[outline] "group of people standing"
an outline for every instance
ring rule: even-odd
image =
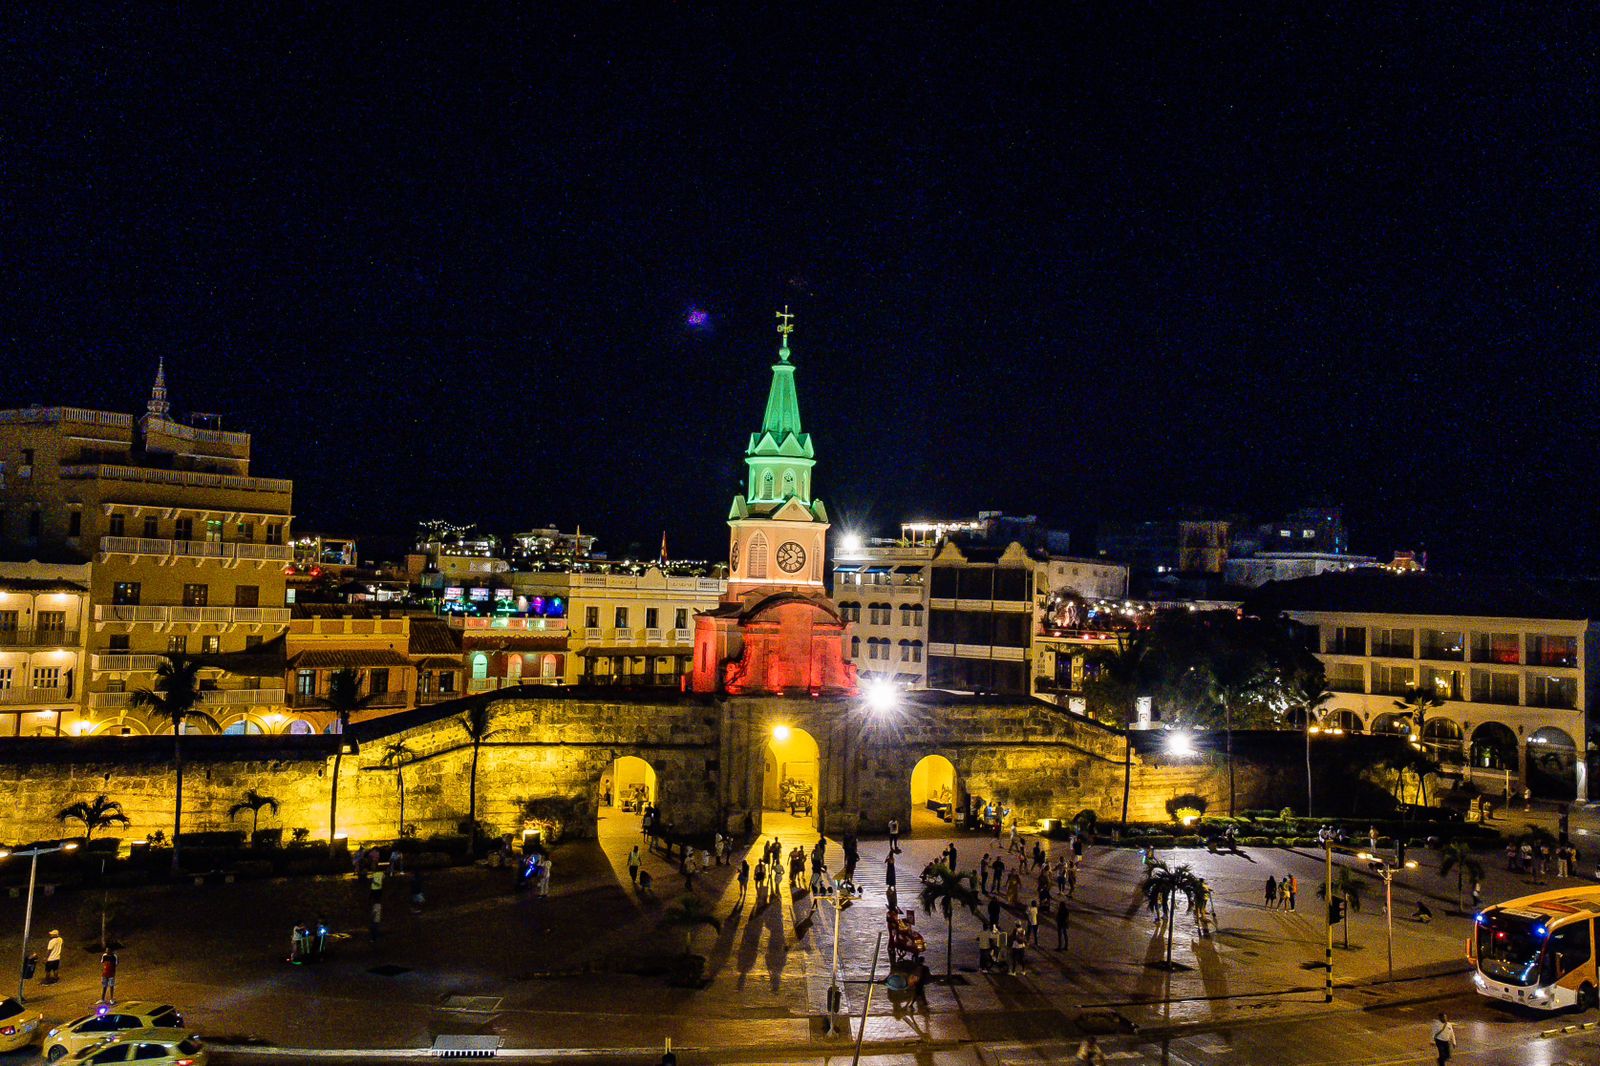
[[[1294,911],[1296,907],[1298,888],[1298,881],[1293,873],[1285,873],[1280,880],[1269,874],[1265,884],[1265,906],[1270,909],[1283,909]]]

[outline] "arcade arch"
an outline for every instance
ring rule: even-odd
[[[918,761],[912,771],[910,781],[911,805],[910,829],[914,834],[920,830],[932,834],[947,834],[954,822],[957,793],[957,777],[954,764],[943,755],[931,754]]]
[[[1462,742],[1464,738],[1464,731],[1458,722],[1449,718],[1435,717],[1426,720],[1423,731],[1424,747],[1428,755],[1437,760],[1454,764],[1459,763],[1462,757]]]
[[[1485,722],[1474,728],[1471,739],[1470,757],[1473,768],[1518,772],[1518,744],[1516,736],[1509,727],[1497,722]]]
[[[1542,727],[1528,737],[1527,760],[1527,786],[1535,795],[1561,799],[1570,799],[1584,796],[1580,786],[1580,762],[1575,742],[1569,734],[1557,727]]]

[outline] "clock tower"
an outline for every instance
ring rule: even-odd
[[[855,692],[855,671],[842,654],[846,624],[826,595],[823,574],[828,517],[822,501],[811,494],[814,453],[811,437],[802,430],[789,341],[794,317],[786,309],[778,314],[781,341],[760,429],[751,435],[745,453],[747,491],[735,496],[729,515],[729,582],[722,606],[697,618],[694,690],[731,693]]]

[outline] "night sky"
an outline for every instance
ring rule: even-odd
[[[1597,221],[1597,53],[1593,7],[1470,5],[1470,17],[1428,18],[1430,6],[1337,5],[1331,13],[1108,4],[997,22],[994,6],[907,5],[863,15],[842,4],[756,19],[738,5],[420,8],[401,18],[290,6],[147,5],[7,11],[0,26],[0,406],[52,402],[140,410],[159,354],[178,410],[212,411],[255,435],[256,473],[294,478],[299,529],[397,535],[421,517],[480,521],[503,532],[547,522],[598,533],[614,552],[669,532],[676,554],[722,554],[726,511],[765,398],[776,308],[791,306],[802,412],[819,452],[817,487],[838,523],[886,533],[902,519],[1002,508],[1069,524],[1082,539],[1100,517],[1159,517],[1181,506],[1272,514],[1313,502],[1343,502],[1358,552],[1425,546],[1436,566],[1471,571],[1595,569]]]

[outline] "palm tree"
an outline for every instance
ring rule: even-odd
[[[1348,920],[1350,911],[1360,911],[1362,894],[1366,887],[1366,883],[1353,876],[1348,869],[1341,867],[1333,883],[1333,894],[1335,898],[1343,900],[1346,905],[1343,919],[1344,947],[1349,949]],[[1319,899],[1327,899],[1327,885],[1318,885],[1317,894]]]
[[[180,871],[180,840],[182,813],[183,773],[183,726],[186,718],[195,710],[201,699],[199,675],[200,663],[180,653],[165,655],[154,671],[156,679],[151,688],[137,690],[130,695],[129,705],[134,708],[147,710],[171,723],[173,729],[175,780],[172,843],[172,869],[175,874]]]
[[[416,753],[404,740],[390,742],[385,748],[381,762],[382,767],[395,769],[399,799],[399,836],[405,837],[405,793],[404,770],[405,764],[415,759]]]
[[[712,911],[710,903],[700,896],[690,893],[675,899],[664,908],[659,921],[662,928],[683,930],[684,936],[684,957],[691,955],[693,934],[700,926],[708,926],[719,931],[722,923]]]
[[[342,758],[347,746],[345,738],[352,715],[366,708],[374,698],[372,694],[361,696],[361,676],[355,669],[347,667],[336,671],[330,677],[327,696],[318,700],[319,705],[335,714],[339,740],[335,754],[330,793],[330,827],[329,846],[332,850],[337,844],[336,818],[338,790]]]
[[[84,840],[88,841],[96,829],[104,829],[116,824],[127,826],[131,820],[124,814],[119,801],[110,801],[106,794],[101,794],[88,801],[77,801],[59,811],[57,817],[60,822],[75,821],[81,822],[85,826]]]
[[[1117,691],[1126,694],[1127,702],[1122,709],[1122,724],[1125,736],[1124,790],[1121,823],[1125,827],[1128,820],[1131,785],[1131,728],[1136,712],[1137,686],[1144,674],[1144,660],[1148,646],[1145,635],[1138,630],[1126,635],[1119,635],[1115,651],[1107,649],[1093,653],[1092,660],[1098,667],[1106,681],[1115,686]]]
[[[469,780],[469,854],[475,855],[478,832],[478,825],[476,817],[476,788],[477,772],[482,744],[500,731],[490,728],[492,701],[486,699],[469,708],[459,720],[472,745],[472,756]]]
[[[1205,892],[1203,881],[1194,873],[1188,864],[1171,867],[1163,861],[1158,861],[1149,868],[1139,890],[1151,911],[1156,912],[1165,907],[1167,918],[1167,931],[1165,949],[1165,968],[1171,970],[1172,963],[1173,926],[1175,922],[1175,902],[1180,895],[1186,900],[1188,913],[1194,913]]]
[[[919,895],[920,904],[924,913],[931,916],[937,911],[945,918],[947,926],[947,980],[953,973],[953,913],[957,906],[964,907],[970,914],[976,914],[981,901],[973,871],[956,872],[941,863],[933,868],[930,879],[925,883]]]
[[[1433,687],[1408,689],[1401,698],[1394,701],[1394,705],[1403,717],[1411,722],[1411,737],[1420,745],[1425,744],[1425,726],[1428,713],[1443,706],[1445,701]]]
[[[1303,676],[1292,688],[1288,696],[1292,704],[1304,713],[1303,727],[1305,744],[1306,788],[1307,805],[1306,817],[1313,817],[1313,794],[1311,744],[1311,732],[1313,724],[1320,722],[1322,715],[1320,708],[1335,696],[1324,687],[1325,676],[1319,671]]]
[[[1258,698],[1266,680],[1261,662],[1251,649],[1230,649],[1219,655],[1210,666],[1213,698],[1224,712],[1226,755],[1229,795],[1229,817],[1236,817],[1235,768],[1233,750],[1233,733],[1236,714]]]
[[[1469,878],[1476,882],[1482,879],[1485,873],[1483,865],[1473,856],[1469,845],[1464,841],[1456,840],[1445,844],[1438,876],[1447,877],[1452,871],[1456,874],[1457,886],[1457,912],[1462,912],[1462,897],[1465,879]]]
[[[254,789],[248,789],[240,801],[231,806],[228,813],[230,820],[238,818],[241,814],[247,811],[252,814],[252,826],[250,841],[254,846],[259,820],[259,813],[264,808],[268,809],[273,816],[277,816],[280,810],[280,802],[275,798],[261,794]]]

